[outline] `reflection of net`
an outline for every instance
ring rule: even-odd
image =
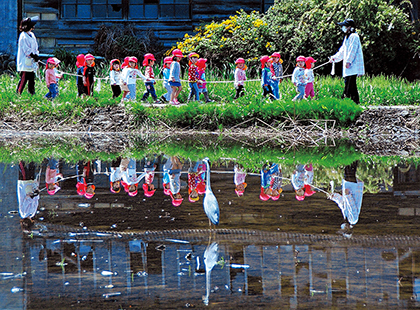
[[[312,244],[321,245],[351,245],[375,247],[420,246],[420,236],[415,235],[409,236],[388,235],[384,236],[352,235],[350,239],[340,234],[312,234],[277,232],[270,232],[254,230],[240,229],[191,229],[159,231],[127,232],[117,232],[86,230],[73,227],[53,224],[37,223],[34,227],[32,232],[34,237],[49,238],[56,238],[76,240],[113,239],[140,239],[145,242],[164,242],[199,243],[208,242],[209,235],[212,235],[212,240],[218,242],[228,242],[248,244],[303,244],[308,245]]]

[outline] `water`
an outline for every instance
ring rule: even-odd
[[[420,306],[420,271],[419,197],[420,173],[416,158],[408,159],[378,157],[361,154],[350,148],[348,153],[330,149],[302,151],[294,150],[281,156],[275,148],[264,149],[269,161],[276,157],[283,171],[282,191],[278,200],[261,200],[261,178],[258,172],[267,158],[243,145],[235,145],[229,150],[223,145],[223,151],[227,156],[208,154],[212,162],[211,188],[217,199],[220,210],[220,224],[210,227],[203,206],[203,194],[196,203],[188,200],[187,172],[203,151],[195,146],[189,150],[191,156],[181,156],[180,192],[183,198],[180,206],[174,206],[170,197],[163,192],[162,158],[156,160],[156,171],[152,183],[157,191],[152,195],[146,196],[140,180],[137,196],[130,196],[122,189],[117,194],[110,191],[109,174],[112,162],[102,159],[100,167],[91,162],[97,171],[92,180],[95,187],[93,198],[88,199],[76,193],[76,177],[60,182],[60,189],[52,196],[41,190],[33,231],[23,232],[20,226],[16,193],[19,171],[18,161],[4,158],[0,168],[0,226],[0,309],[177,309],[182,308],[241,309],[309,309],[313,308],[332,309],[376,308],[407,309]],[[337,204],[322,191],[331,192],[330,180],[334,182],[334,191],[341,194],[341,181],[347,168],[354,160],[358,162],[356,175],[364,184],[363,200],[359,219],[352,229],[341,225],[346,222]],[[315,193],[299,202],[289,180],[297,165],[313,163]],[[235,191],[233,168],[236,162],[249,168],[244,193],[241,197]],[[75,176],[77,160],[70,154],[57,153],[64,158],[58,165],[65,178]],[[42,166],[40,190],[45,186],[45,171],[48,161],[35,160],[37,167]],[[137,155],[136,168],[140,175],[147,160]],[[49,150],[41,149],[40,153],[47,155]],[[37,156],[24,154],[25,159]],[[232,160],[233,149],[238,156]]]

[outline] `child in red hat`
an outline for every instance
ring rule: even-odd
[[[169,82],[172,88],[171,98],[169,103],[174,105],[178,105],[179,103],[178,99],[177,99],[182,89],[181,81],[180,77],[181,73],[180,63],[179,63],[183,56],[182,51],[178,49],[176,49],[172,51],[173,56],[173,60],[170,67],[170,71]]]
[[[96,73],[95,64],[94,60],[95,60],[94,56],[90,54],[86,54],[88,55],[85,55],[85,65],[83,73],[83,83],[87,90],[87,95],[89,96],[93,96],[94,82],[94,78]]]
[[[305,62],[306,58],[304,56],[300,56],[296,58],[297,64],[293,72],[292,79],[293,84],[296,86],[296,90],[298,94],[293,98],[293,101],[304,99],[306,82],[305,73],[305,68],[304,70]]]
[[[235,192],[238,196],[238,197],[243,195],[246,187],[247,187],[247,183],[245,181],[246,176],[246,172],[242,166],[241,167],[237,164],[235,164],[234,169],[234,176]]]
[[[273,94],[272,87],[273,82],[271,70],[270,71],[271,60],[269,56],[262,56],[260,59],[261,64],[262,68],[261,85],[263,89],[263,95],[264,99],[268,94],[271,100],[272,100],[276,99]]]
[[[76,188],[78,194],[86,198],[91,199],[95,194],[94,175],[94,168],[90,160],[85,162],[81,161],[80,160],[76,166],[77,180]]]
[[[124,68],[121,77],[122,86],[121,87],[123,91],[123,95],[122,102],[125,100],[129,100],[136,101],[136,77],[138,76],[145,81],[149,81],[141,72],[138,68],[138,58],[132,56],[127,59],[128,63],[128,66]]]
[[[305,90],[305,98],[311,97],[311,100],[314,96],[314,88],[313,84],[314,80],[314,72],[313,74],[314,63],[317,61],[313,58],[311,57],[307,57],[305,63],[306,67],[305,72],[305,76],[307,84],[306,83]]]
[[[145,175],[143,187],[145,197],[152,197],[156,191],[153,182],[154,180],[155,170],[158,166],[154,163],[156,162],[156,158],[154,155],[151,159],[147,157],[145,158],[144,165],[144,171]]]
[[[214,101],[209,98],[208,91],[206,85],[207,85],[205,73],[207,59],[203,58],[199,58],[196,63],[197,69],[197,76],[198,80],[197,82],[199,93],[199,94],[203,93],[205,100],[205,102],[208,103]]]
[[[146,175],[146,173],[143,173],[139,176],[137,176],[136,168],[137,164],[135,159],[126,159],[126,158],[121,160],[120,168],[121,170],[122,179],[121,184],[124,188],[124,189],[128,194],[128,195],[133,197],[137,195],[138,193],[138,184]]]
[[[118,98],[121,93],[120,81],[121,75],[121,64],[119,59],[112,59],[110,63],[110,81],[111,87],[113,94],[113,99]]]
[[[291,180],[293,186],[296,194],[296,200],[303,201],[307,196],[311,196],[316,193],[312,189],[313,176],[314,176],[312,164],[306,165],[298,164],[300,165],[296,165],[296,169],[293,173]]]
[[[163,102],[169,102],[171,97],[172,89],[169,83],[170,70],[170,66],[172,62],[172,57],[165,57],[164,60],[162,71],[162,73],[164,78],[163,83],[163,85],[167,92],[163,95],[160,97]]]
[[[234,98],[234,99],[238,99],[238,98],[243,96],[244,94],[244,83],[246,80],[246,71],[245,71],[247,68],[245,64],[245,60],[243,58],[239,58],[235,61],[236,67],[234,75],[234,86],[236,90],[236,94]]]
[[[269,57],[273,60],[270,66],[270,69],[272,73],[273,78],[273,85],[272,83],[273,88],[273,92],[274,96],[276,99],[280,99],[279,87],[279,83],[282,81],[283,75],[283,67],[282,65],[283,61],[280,54],[281,53],[275,52]]]
[[[188,101],[192,100],[194,96],[196,101],[199,101],[199,91],[197,83],[198,79],[198,69],[196,64],[197,60],[198,62],[199,56],[197,53],[193,52],[188,55],[189,60],[188,75],[188,80],[190,88],[190,92],[188,97]]]
[[[58,161],[52,157],[51,157],[48,162],[45,174],[45,180],[46,184],[47,192],[50,195],[54,195],[59,189],[60,191],[59,180],[63,179],[63,175],[60,173],[59,168],[59,161]]]
[[[57,78],[56,73],[54,69],[56,65],[56,61],[52,58],[48,58],[46,66],[45,76],[45,80],[49,91],[44,97],[48,99],[53,99],[57,96],[59,92],[57,84]]]
[[[147,101],[148,96],[151,95],[153,99],[155,104],[157,104],[161,102],[158,100],[154,86],[155,83],[154,78],[153,64],[154,65],[156,60],[153,54],[149,53],[145,55],[144,56],[143,66],[146,67],[145,70],[145,76],[147,80],[145,82],[146,91],[144,93],[142,99],[143,102]]]
[[[165,182],[169,182],[169,191],[167,187],[167,183],[164,186],[164,190],[170,195],[172,202],[173,206],[180,206],[183,200],[181,193],[180,195],[181,184],[181,180],[180,180],[182,164],[179,159],[175,156],[170,156],[172,157],[168,158],[163,168],[164,172],[166,172],[169,179]]]
[[[83,74],[85,63],[85,55],[83,54],[79,54],[76,59],[77,59],[76,64],[76,69],[77,67],[76,73],[77,77],[76,78],[78,92],[78,96],[81,97],[83,97],[86,93],[87,95],[87,90],[83,83]]]

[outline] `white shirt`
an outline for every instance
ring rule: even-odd
[[[19,208],[19,213],[22,219],[27,217],[32,218],[36,213],[38,207],[39,201],[39,195],[35,196],[32,199],[29,194],[34,192],[34,190],[38,188],[38,182],[35,180],[18,180],[18,187],[17,191]]]
[[[343,77],[354,75],[364,75],[365,73],[364,62],[362,48],[359,36],[357,33],[353,33],[344,39],[343,43],[339,50],[336,54],[332,56],[333,61],[336,62],[343,60]],[[350,63],[350,67],[346,68],[346,63]]]
[[[33,32],[27,31],[29,32],[22,32],[19,37],[18,43],[17,62],[17,72],[25,71],[29,71],[31,72],[36,70],[37,66],[33,58],[28,55],[32,54],[39,54],[38,49],[38,44],[35,36]]]
[[[332,195],[330,199],[337,203],[338,206],[342,212],[344,219],[347,219],[350,224],[354,225],[358,222],[362,204],[363,192],[364,187],[364,183],[357,178],[357,183],[349,182],[342,179],[342,195],[335,193]],[[349,190],[349,194],[345,194],[347,188]]]
[[[110,76],[110,84],[113,85],[120,85],[121,72],[120,71],[112,70],[111,69]]]
[[[244,183],[245,183],[246,173],[244,170],[237,165],[235,165],[234,168],[234,184],[237,185]]]
[[[314,76],[313,69],[305,69],[305,76],[307,83],[313,83],[314,81]]]
[[[122,72],[121,77],[121,83],[132,84],[136,84],[136,76],[138,76],[144,80],[147,80],[147,78],[142,74],[140,70],[134,68],[126,67],[125,67]]]

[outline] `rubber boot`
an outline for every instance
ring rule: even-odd
[[[204,98],[205,96],[205,101],[206,103],[211,102],[212,102],[214,101],[210,99],[208,95],[208,92],[203,92]]]

